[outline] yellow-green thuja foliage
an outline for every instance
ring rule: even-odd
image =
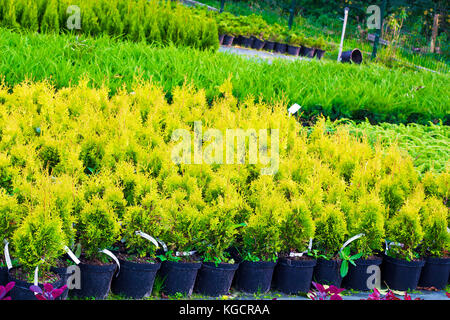
[[[421,216],[423,231],[424,233],[421,245],[421,252],[423,256],[442,257],[447,256],[450,249],[450,235],[448,231],[448,224],[447,222],[449,214],[448,208],[438,199],[432,196],[424,201],[421,211]]]
[[[298,198],[291,201],[287,210],[283,212],[283,216],[280,227],[281,235],[282,247],[281,251],[286,254],[293,252],[305,252],[308,248],[309,240],[314,237],[315,229],[315,225],[311,215],[311,213],[304,199]]]
[[[27,272],[31,272],[37,265],[42,270],[46,270],[55,265],[55,260],[64,254],[64,248],[67,244],[67,240],[63,231],[63,225],[61,219],[57,216],[52,214],[49,209],[43,206],[39,206],[32,209],[29,215],[23,221],[18,229],[14,233],[12,242],[13,244],[13,254],[17,258],[19,263]]]
[[[16,229],[18,228],[23,217],[23,214],[19,211],[20,209],[15,196],[11,196],[6,194],[5,190],[0,189],[0,243],[4,243],[5,240],[10,242]],[[0,245],[0,261],[3,260],[4,245]]]
[[[78,234],[84,255],[87,260],[92,260],[96,259],[103,260],[107,257],[98,251],[112,247],[120,236],[121,230],[118,218],[113,209],[106,201],[95,196],[90,201],[86,203],[82,211],[81,211],[77,227]]]
[[[346,219],[342,211],[336,206],[330,204],[325,206],[323,211],[316,221],[316,232],[313,247],[322,255],[328,258],[332,258],[337,254],[344,243],[348,235]]]

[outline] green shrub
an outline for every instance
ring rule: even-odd
[[[324,207],[323,211],[316,221],[316,230],[313,247],[316,249],[323,255],[330,259],[336,256],[347,237],[347,225],[345,217],[343,213],[340,209],[333,205],[328,204]]]
[[[40,270],[46,270],[55,265],[56,259],[60,257],[64,252],[63,247],[68,244],[62,229],[62,222],[60,218],[56,216],[52,216],[44,207],[35,207],[32,211],[23,221],[19,228],[14,233],[13,240],[14,256],[17,257],[19,264],[28,272],[32,272],[36,266],[40,266]]]
[[[447,221],[449,212],[447,207],[443,205],[441,201],[434,197],[432,197],[425,201],[421,211],[423,232],[424,230],[423,240],[421,244],[421,252],[423,256],[427,255],[440,258],[448,254],[450,247],[450,236],[448,230],[448,221]]]
[[[97,197],[93,197],[90,202],[88,202],[80,213],[79,222],[77,227],[78,235],[84,253],[87,260],[99,259],[104,261],[105,257],[99,250],[110,248],[119,239],[121,231],[117,215],[114,212],[113,208],[104,200]]]
[[[310,238],[314,238],[315,229],[315,225],[311,215],[311,213],[304,199],[301,198],[297,199],[293,199],[288,209],[283,214],[283,219],[280,226],[280,235],[282,243],[282,252],[289,254],[289,252],[303,252],[307,250]]]
[[[4,243],[5,239],[10,242],[15,231],[19,227],[22,217],[19,206],[15,197],[10,195],[6,194],[5,190],[0,189],[0,243]],[[0,259],[2,259],[4,250],[4,245],[0,245]]]

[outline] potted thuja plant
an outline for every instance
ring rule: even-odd
[[[118,254],[121,270],[118,276],[113,278],[111,290],[113,293],[122,295],[136,299],[141,299],[151,295],[154,282],[157,272],[160,268],[161,264],[157,258],[157,251],[160,246],[157,240],[165,226],[165,219],[163,210],[159,206],[160,201],[157,192],[151,192],[142,199],[140,206],[133,206],[128,208],[124,216],[122,225],[123,231],[123,242]]]
[[[308,250],[310,242],[314,236],[315,226],[311,213],[305,201],[301,198],[292,201],[288,210],[284,212],[282,221],[280,226],[281,234],[281,243],[282,245],[278,262],[274,275],[274,282],[278,290],[287,294],[295,294],[301,292],[308,292],[310,288],[314,268],[316,264],[316,260],[306,254]]]
[[[14,233],[12,241],[12,251],[18,260],[19,266],[11,268],[8,274],[9,278],[8,280],[16,283],[15,287],[11,290],[11,298],[14,300],[36,300],[35,295],[30,288],[34,286],[39,286],[41,290],[44,289],[44,285],[50,285],[54,288],[61,288],[65,291],[65,278],[61,277],[58,273],[52,271],[51,267],[55,265],[57,259],[63,255],[66,243],[66,239],[62,229],[62,222],[60,218],[51,214],[50,210],[46,210],[44,206],[39,206],[32,209],[29,214],[23,221],[20,226]]]
[[[195,291],[204,295],[215,296],[223,295],[229,292],[234,276],[239,264],[234,261],[227,250],[234,244],[238,232],[238,228],[244,225],[235,223],[236,208],[232,199],[227,199],[225,202],[221,196],[216,201],[204,209],[200,220],[201,230],[200,240],[197,246],[200,254],[203,259],[202,267],[199,271],[196,282]]]
[[[200,214],[199,210],[195,207],[186,202],[180,203],[174,198],[168,198],[162,206],[167,214],[168,228],[161,236],[162,241],[165,243],[167,251],[162,255],[158,256],[162,263],[158,275],[163,281],[163,286],[161,291],[168,295],[180,294],[187,295],[191,295],[193,291],[196,278],[201,265],[201,259],[195,250],[195,244],[198,243]]]
[[[340,251],[340,256],[342,260],[341,269],[341,275],[343,278],[343,287],[361,291],[373,289],[373,286],[379,284],[376,278],[374,282],[368,283],[369,279],[378,269],[372,266],[378,267],[382,262],[382,256],[380,256],[383,249],[385,232],[384,225],[385,208],[378,196],[375,194],[366,194],[361,197],[355,205],[348,218],[348,226],[350,239],[347,246]]]
[[[424,234],[421,246],[421,253],[425,258],[425,264],[422,270],[418,286],[421,287],[434,287],[438,289],[445,289],[448,282],[450,270],[450,258],[449,254],[450,244],[450,234],[448,230],[448,209],[438,198],[432,197],[425,201],[421,211],[421,217]]]
[[[382,266],[382,280],[390,288],[396,290],[403,290],[414,289],[417,287],[422,268],[425,264],[425,260],[421,258],[417,249],[424,235],[420,219],[419,211],[421,206],[414,201],[407,201],[401,208],[401,209],[387,220],[387,229],[386,236],[389,241],[385,253]]]
[[[315,49],[314,52],[314,56],[319,60],[321,60],[325,54],[326,50],[325,50],[327,45],[325,39],[321,36],[320,36],[312,43],[312,47]]]
[[[345,217],[342,211],[334,205],[330,204],[325,206],[319,216],[315,221],[316,227],[313,249],[309,254],[317,258],[317,263],[313,275],[313,281],[320,284],[333,285],[337,287],[341,286],[342,279],[340,271],[342,261],[339,256],[339,252],[347,236],[347,225]]]
[[[242,261],[236,275],[236,286],[238,290],[249,293],[265,293],[270,290],[273,274],[281,247],[280,230],[280,225],[282,217],[283,207],[284,200],[274,195],[260,195],[260,202],[255,208],[254,213],[250,215],[246,224],[241,231],[242,240],[241,249],[241,257]]]
[[[76,297],[93,297],[97,299],[105,299],[109,292],[113,275],[116,271],[117,265],[115,261],[110,262],[112,257],[105,253],[111,251],[103,251],[113,246],[119,239],[121,230],[117,215],[112,207],[107,201],[94,195],[85,205],[81,212],[77,226],[78,240],[82,248],[82,252],[79,265],[81,276],[81,288],[70,290],[69,295]]]
[[[4,189],[0,189],[0,285],[6,285],[8,278],[8,267],[6,262],[5,251],[6,243],[12,240],[12,237],[15,231],[19,226],[22,218],[22,214],[20,214],[19,207],[15,196],[11,196],[6,193]]]

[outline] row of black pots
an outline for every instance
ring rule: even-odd
[[[161,291],[168,295],[179,293],[189,295],[195,292],[210,296],[218,296],[228,293],[232,284],[239,291],[247,293],[266,293],[272,288],[287,294],[293,294],[309,291],[312,281],[320,283],[362,291],[368,290],[367,283],[370,274],[368,267],[374,265],[381,267],[381,281],[394,290],[414,289],[418,286],[442,289],[449,283],[450,259],[429,258],[410,262],[386,256],[374,259],[356,259],[356,267],[350,264],[348,274],[343,279],[340,275],[341,260],[294,260],[281,258],[276,262],[254,262],[244,261],[238,264],[220,264],[216,266],[212,263],[189,263],[166,261],[162,263],[138,263],[120,260],[120,272],[116,274],[117,265],[111,264],[102,266],[83,264],[79,264],[81,274],[81,289],[70,290],[69,295],[73,297],[93,297],[97,299],[105,299],[110,291],[131,298],[140,299],[151,295],[154,282],[157,275],[163,279],[163,287]],[[12,299],[21,300],[35,299],[29,288],[32,284],[15,279],[6,271],[8,281],[15,281],[16,285],[11,292]],[[68,275],[64,268],[53,270],[59,273],[60,279],[54,286],[59,287],[66,283]],[[68,294],[67,290],[59,299],[65,299]]]
[[[303,56],[309,58],[313,58],[315,57],[320,60],[324,57],[325,51],[323,50],[301,46],[295,46],[282,43],[269,41],[265,41],[253,36],[247,37],[240,35],[236,37],[229,35],[219,35],[219,40],[221,45],[228,46],[232,46],[232,45],[255,49],[258,50],[263,50],[283,54],[287,54],[295,56]]]

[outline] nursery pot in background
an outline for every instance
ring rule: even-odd
[[[239,264],[232,264],[220,263],[217,267],[214,263],[208,262],[204,262],[201,267],[198,273],[196,282],[195,287],[195,292],[205,295],[210,296],[218,296],[227,294],[229,292],[235,273],[239,266]]]
[[[342,52],[341,58],[341,62],[350,62],[358,64],[361,64],[363,60],[362,52],[358,49],[353,49],[353,50]]]
[[[240,35],[236,37],[235,38],[233,42],[233,45],[236,45],[241,46],[244,38],[244,36]]]
[[[238,290],[247,293],[265,293],[270,290],[274,269],[276,265],[276,262],[270,262],[262,261],[256,262],[244,261],[241,262],[236,275],[236,286]]]
[[[69,296],[74,297],[93,297],[96,299],[103,300],[108,296],[111,285],[112,277],[114,276],[117,266],[115,263],[111,264],[101,265],[93,265],[85,263],[81,263],[78,265],[80,269],[81,283],[81,289],[73,289],[69,291]]]
[[[225,35],[223,34],[219,34],[219,42],[221,46],[223,43],[223,42]]]
[[[248,48],[250,48],[253,44],[254,39],[250,37],[246,37],[244,36],[242,37],[241,46]]]
[[[235,38],[234,36],[230,35],[225,35],[223,40],[222,45],[226,46],[230,46],[232,45]]]
[[[317,283],[328,285],[333,285],[340,288],[342,282],[342,278],[340,275],[341,260],[327,260],[319,258],[316,265],[314,269],[313,277],[313,281]]]
[[[275,47],[275,42],[270,41],[266,41],[264,48],[264,50],[269,51],[273,51]]]
[[[30,290],[30,287],[35,284],[26,281],[17,279],[13,274],[13,273],[16,268],[11,268],[8,273],[8,278],[7,282],[11,282],[11,281],[15,282],[15,286],[13,288],[10,292],[11,300],[37,300],[33,291]],[[55,289],[61,287],[66,284],[66,277],[61,277],[58,273],[59,279],[53,283],[51,283]],[[61,300],[65,299],[62,294],[55,300]],[[39,284],[39,286],[43,291],[43,284]]]
[[[68,286],[67,281],[68,279],[71,274],[68,273],[68,268],[66,267],[53,267],[52,266],[51,271],[57,273],[63,280],[63,285],[67,284]],[[68,296],[69,290],[69,288],[68,288],[60,295],[61,299],[59,300],[66,300]]]
[[[181,293],[185,295],[191,295],[193,291],[198,271],[202,265],[201,262],[184,262],[164,261],[160,267],[159,274],[163,280],[164,278],[162,291],[168,295],[173,295],[177,293]]]
[[[314,57],[315,49],[313,48],[311,48],[303,46],[301,48],[300,55],[308,58],[312,58]]]
[[[253,40],[252,46],[251,44],[252,49],[260,50],[263,49],[264,45],[265,45],[265,41],[262,40],[258,38],[253,36],[252,38]]]
[[[0,286],[5,286],[7,284],[8,278],[8,268],[6,267],[0,267]]]
[[[280,258],[275,269],[274,276],[274,282],[276,289],[286,294],[295,294],[301,292],[308,292],[311,286],[311,284],[314,268],[318,262],[314,259],[294,260],[287,258]]]
[[[300,52],[301,47],[294,46],[290,45],[289,46],[288,44],[287,49],[288,54],[295,56],[298,56]]]
[[[138,263],[119,259],[121,267],[118,276],[113,278],[111,287],[111,291],[115,294],[119,294],[134,299],[141,299],[145,297],[151,296],[154,282],[157,272],[161,268],[161,263]]]
[[[354,261],[357,266],[353,266],[350,262],[347,275],[343,278],[342,285],[344,288],[356,290],[361,291],[367,291],[373,289],[368,287],[368,281],[369,277],[373,275],[373,271],[368,267],[373,266],[380,266],[383,260],[380,257],[376,257],[372,259],[358,259]]]
[[[321,60],[324,56],[326,51],[324,50],[319,49],[315,49],[315,51],[314,56],[319,60]]]
[[[410,289],[414,289],[417,287],[421,272],[422,269],[425,263],[425,260],[409,261],[399,259],[384,255],[383,262],[381,268],[382,279],[382,283],[385,282],[388,287],[395,290],[399,290],[404,291]]]
[[[425,259],[425,263],[422,269],[418,285],[420,287],[434,287],[441,290],[446,288],[450,274],[450,258],[436,258],[428,257]]]
[[[281,43],[276,43],[275,46],[275,52],[283,54],[286,53],[287,49],[287,44]]]

